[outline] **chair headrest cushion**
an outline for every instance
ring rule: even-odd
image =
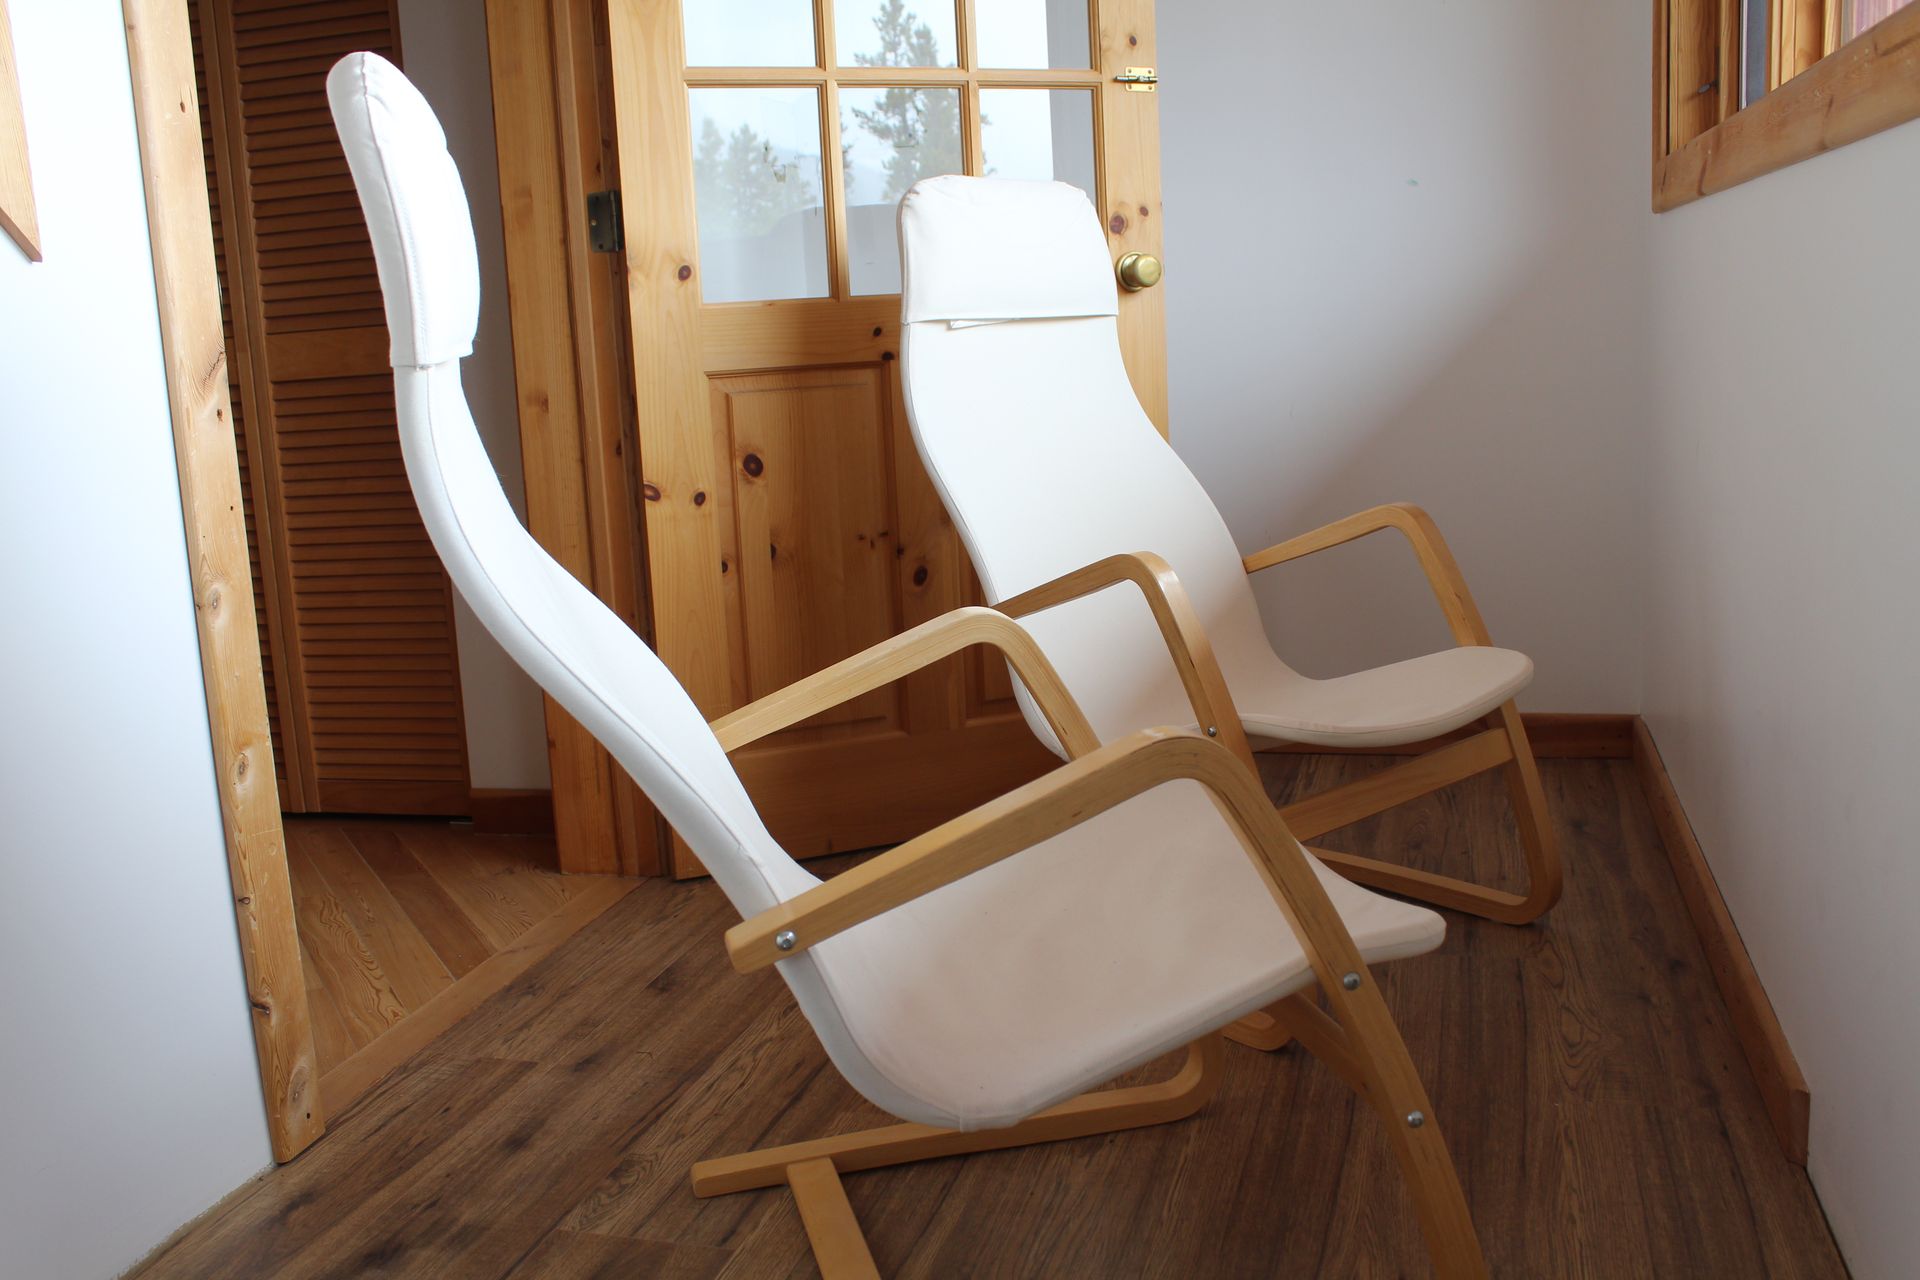
[[[396,367],[426,367],[471,354],[479,309],[479,273],[474,236],[464,190],[441,128],[429,104],[397,67],[374,53],[350,54],[334,66],[326,79],[329,101],[371,234],[391,339],[391,363]]]
[[[1105,232],[1085,192],[1069,184],[944,175],[919,182],[906,194],[900,207],[904,321],[988,321],[1117,315],[1117,292]]]

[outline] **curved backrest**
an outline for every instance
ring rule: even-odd
[[[961,534],[990,601],[1004,599],[1109,555],[1147,550],[1163,556],[1179,574],[1232,685],[1235,670],[1275,664],[1236,545],[1208,495],[1150,421],[1132,392],[1119,346],[1115,285],[1103,227],[1083,192],[1067,184],[940,176],[910,189],[900,208],[905,317],[902,373],[910,422],[919,454]],[[1122,585],[1024,620],[1104,740],[1151,725],[1192,723],[1193,714],[1157,628],[1137,588]],[[1022,705],[1035,732],[1053,741],[1037,710],[1022,694]]]
[[[428,104],[397,68],[375,54],[358,53],[341,60],[328,76],[329,100],[371,233],[390,326],[401,449],[422,520],[456,588],[507,653],[611,752],[688,843],[741,914],[756,914],[820,883],[774,843],[701,712],[649,647],[535,542],[511,509],[472,420],[459,376],[459,358],[470,351],[478,313],[479,286],[469,206],[440,128]],[[939,1120],[947,1113],[900,1087],[865,1047],[904,1033],[884,982],[834,939],[776,966],[838,1069],[868,1099],[899,1116]]]
[[[613,753],[689,843],[743,914],[761,910],[814,883],[769,837],[734,770],[691,699],[648,647],[532,539],[511,509],[469,414],[458,373],[458,359],[471,351],[478,316],[479,276],[469,207],[441,128],[426,101],[395,66],[374,54],[354,54],[338,63],[328,77],[329,99],[371,232],[390,328],[402,451],[424,524],[456,587],[509,655]]]

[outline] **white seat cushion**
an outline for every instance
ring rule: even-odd
[[[852,1040],[888,1078],[920,1103],[909,1118],[965,1129],[1001,1127],[1053,1105],[1311,984],[1315,979],[1296,937],[1233,832],[1197,783],[1163,785],[1040,845],[819,945],[811,952],[830,991],[840,992]],[[1446,927],[1437,913],[1370,892],[1335,875],[1308,856],[1365,959],[1373,963],[1419,954],[1440,945]]]
[[[1448,732],[1473,722],[1507,701],[1530,682],[1533,666],[1527,655],[1506,649],[1468,646],[1442,651],[1340,677],[1321,680],[1304,677],[1276,662],[1267,670],[1235,672],[1231,692],[1248,735],[1318,745],[1359,747],[1402,744]]]

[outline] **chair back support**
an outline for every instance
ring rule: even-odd
[[[1237,668],[1277,665],[1232,537],[1204,489],[1154,427],[1132,392],[1119,344],[1114,276],[1100,219],[1082,191],[1067,184],[941,176],[915,184],[900,206],[904,291],[903,379],[910,423],[921,458],[961,534],[990,601],[1005,599],[1111,554],[1151,551],[1169,561],[1189,594],[1230,683]],[[1124,584],[1023,619],[1105,741],[1147,725],[1192,723],[1193,714],[1147,606],[1137,589]],[[1020,702],[1035,733],[1052,743],[1044,720],[1022,690]]]
[[[330,104],[370,228],[391,333],[400,446],[423,523],[456,588],[507,654],[608,749],[689,845],[742,916],[757,914],[820,883],[773,841],[702,713],[661,661],[617,616],[546,553],[517,520],[479,436],[460,382],[459,358],[471,351],[478,312],[479,289],[470,210],[437,120],[425,100],[396,67],[376,55],[358,52],[340,61],[327,78]],[[903,1033],[897,1000],[843,942],[852,931],[776,966],[836,1067],[871,1102],[901,1117],[944,1123],[951,1113],[902,1086],[867,1050]]]
[[[703,715],[657,656],[599,600],[541,548],[514,514],[473,423],[460,381],[458,360],[471,352],[479,308],[479,275],[469,205],[431,106],[396,67],[374,54],[353,54],[334,67],[327,80],[330,104],[370,229],[390,330],[401,449],[423,522],[456,588],[507,653],[611,751],[689,844],[743,915],[763,910],[818,882],[773,842]]]

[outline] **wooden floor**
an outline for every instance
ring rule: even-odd
[[[552,838],[475,834],[470,825],[431,820],[288,819],[284,826],[324,1106],[339,1112],[390,1070],[512,980],[636,885],[634,881],[560,876]]]
[[[732,915],[712,885],[647,881],[373,1090],[308,1153],[237,1194],[153,1260],[143,1277],[806,1277],[813,1269],[791,1196],[772,1190],[697,1202],[686,1179],[694,1159],[880,1122],[835,1074],[774,973],[732,974],[719,941]],[[1548,761],[1542,769],[1569,865],[1567,897],[1543,925],[1519,930],[1453,918],[1441,953],[1382,968],[1383,985],[1445,1126],[1494,1275],[1526,1277],[1837,1277],[1845,1274],[1805,1175],[1779,1154],[1626,761]],[[1425,1258],[1407,1200],[1378,1126],[1329,1071],[1293,1049],[1269,1056],[1230,1045],[1224,1089],[1196,1118],[1155,1129],[849,1176],[846,1186],[884,1274],[905,1276],[1186,1277],[1425,1275]],[[1325,841],[1455,872],[1513,870],[1512,831],[1493,779],[1480,779]],[[1359,775],[1382,762],[1351,757],[1268,757],[1270,788],[1282,799]]]

